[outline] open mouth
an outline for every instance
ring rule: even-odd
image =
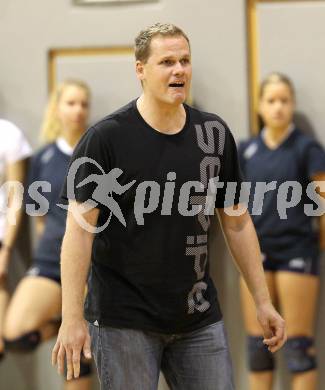
[[[175,83],[171,83],[170,82],[169,87],[181,88],[184,87],[185,83],[177,82]]]

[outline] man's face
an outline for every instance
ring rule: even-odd
[[[189,93],[192,73],[191,58],[190,49],[187,40],[182,36],[169,37],[157,36],[152,39],[150,46],[150,54],[146,63],[138,61],[136,65],[138,78],[142,81],[144,92],[146,94],[162,103],[173,105],[178,105],[184,102]]]

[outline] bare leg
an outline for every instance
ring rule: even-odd
[[[60,324],[56,319],[61,315],[61,286],[57,283],[47,278],[41,277],[27,276],[19,283],[10,303],[5,320],[4,333],[7,339],[14,339],[32,331],[39,330],[41,334],[41,340],[44,341],[55,336],[57,334]],[[89,390],[91,387],[91,377],[86,377],[74,380],[65,383],[65,390]]]
[[[278,272],[276,276],[276,284],[281,311],[286,322],[287,328],[288,338],[292,337],[301,336],[314,337],[314,329],[315,317],[317,306],[317,301],[319,290],[319,278],[315,276],[290,272]],[[312,370],[306,372],[292,375],[292,390],[315,390],[317,386],[317,370]]]
[[[52,321],[60,315],[61,307],[61,288],[59,284],[47,278],[30,276],[27,276],[19,283],[10,303],[6,315],[4,327],[4,334],[7,339],[14,339],[19,337],[26,333],[37,330],[41,331],[42,341],[52,337],[57,333],[58,324]]]
[[[257,320],[255,306],[253,300],[245,283],[241,277],[240,284],[241,298],[244,320],[246,331],[248,335],[253,336],[262,336],[262,330],[260,325]],[[273,381],[273,371],[252,372],[252,370],[249,375],[249,386],[250,390],[271,390]],[[270,292],[271,298],[274,304],[276,298],[274,282],[274,274],[270,272],[265,272],[266,281]]]

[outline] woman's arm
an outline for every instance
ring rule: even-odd
[[[22,219],[23,215],[23,209],[22,204],[20,208],[13,207],[14,193],[12,189],[8,193],[8,214],[6,217],[6,223],[4,236],[2,242],[2,247],[0,250],[0,280],[6,276],[9,263],[10,262],[11,252],[18,234]],[[23,184],[25,180],[27,164],[27,160],[23,159],[7,165],[6,174],[6,181],[17,181]],[[15,221],[15,223],[11,223],[11,221]]]
[[[324,211],[325,209],[325,172],[315,174],[312,178],[313,181],[318,182],[322,182],[322,188],[318,187],[316,191],[317,191],[318,195],[322,197],[324,202],[323,207]],[[325,251],[325,214],[324,212],[322,216],[320,216],[319,227],[320,247],[321,251]]]
[[[37,238],[41,237],[44,231],[45,225],[46,216],[35,216],[35,227]]]

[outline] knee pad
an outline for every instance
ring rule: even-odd
[[[305,337],[292,337],[294,338],[289,338],[284,346],[284,353],[288,368],[292,373],[299,373],[315,369],[317,366],[315,354],[312,350],[314,345],[314,341],[313,338]]]
[[[271,352],[267,348],[267,346],[263,344],[263,337],[259,336],[255,337],[256,336],[248,336],[248,357],[249,367],[250,371],[272,371],[274,368],[274,358]]]
[[[81,378],[89,376],[92,374],[92,365],[91,360],[87,360],[81,357],[80,364],[80,369],[79,378]],[[64,373],[66,379],[67,372],[67,368],[65,364],[65,371]]]
[[[39,331],[33,331],[23,335],[18,338],[10,340],[4,338],[5,348],[6,349],[12,352],[30,352],[36,349],[36,348],[39,344],[41,340],[41,336]]]

